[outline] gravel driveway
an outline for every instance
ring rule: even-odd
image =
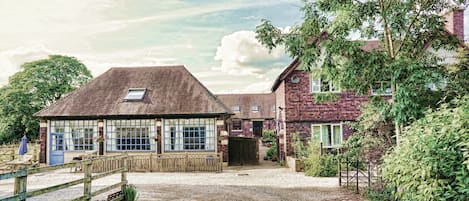
[[[343,191],[338,186],[338,182],[337,178],[323,178],[307,177],[300,173],[291,172],[286,168],[282,168],[271,166],[253,166],[255,167],[232,168],[227,168],[221,173],[128,173],[128,179],[130,184],[134,184],[138,189],[140,196],[140,200],[195,200],[193,201],[212,200],[291,200],[360,200],[360,198]],[[69,173],[65,170],[51,172],[48,174],[39,174],[28,177],[28,190],[36,189],[62,183],[76,179],[81,178],[83,174]],[[83,191],[83,185],[78,185],[70,188],[30,199],[27,200],[64,200],[80,196]],[[120,175],[114,175],[93,181],[93,190],[101,188],[108,184],[117,183],[120,179]],[[0,181],[0,197],[12,193],[13,180],[7,180],[5,181]],[[97,199],[105,199],[105,196],[96,198]]]

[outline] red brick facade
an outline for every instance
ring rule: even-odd
[[[39,162],[42,163],[46,163],[47,157],[47,126],[45,127],[40,127],[40,140],[41,144],[40,145],[40,151]],[[41,125],[43,123],[47,124],[46,121],[41,121]]]
[[[447,22],[446,25],[446,29],[451,33],[456,35],[460,40],[464,41],[464,9],[459,9],[447,14],[446,17]]]
[[[347,121],[353,121],[359,116],[361,105],[368,100],[368,96],[359,96],[352,92],[342,92],[338,93],[338,100],[333,102],[324,103],[318,104],[314,103],[314,93],[310,93],[310,73],[300,70],[291,70],[284,78],[278,86],[274,89],[276,94],[277,104],[282,109],[276,113],[279,124],[278,132],[281,138],[281,154],[292,155],[292,133],[297,132],[305,139],[309,139],[311,135],[311,125],[323,123],[343,123]],[[343,124],[343,130],[342,132],[344,141],[352,132],[348,125]],[[293,76],[299,77],[299,82],[295,83],[290,81]],[[298,66],[291,66],[288,68],[295,68]]]
[[[263,131],[266,130],[275,130],[275,121],[274,119],[256,120],[248,119],[239,120],[241,121],[241,130],[234,130],[233,128],[233,124],[230,124],[229,129],[231,130],[230,135],[231,136],[244,137],[255,137],[253,133],[253,121],[263,121]],[[234,121],[240,121],[238,120],[231,120]]]

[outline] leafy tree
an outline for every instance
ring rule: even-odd
[[[79,61],[73,57],[57,55],[50,55],[48,59],[44,59],[25,63],[22,66],[23,70],[11,76],[8,84],[0,89],[0,142],[6,142],[19,139],[24,134],[31,138],[37,138],[39,129],[39,123],[37,118],[33,117],[34,114],[62,97],[66,94],[83,85],[89,81],[92,77],[88,69]]]
[[[455,36],[448,34],[444,27],[446,19],[440,14],[449,11],[464,3],[464,0],[447,1],[443,0],[410,1],[376,0],[353,1],[349,0],[320,0],[312,1],[304,0],[304,6],[302,10],[304,17],[303,23],[292,27],[289,33],[283,33],[268,20],[262,20],[256,31],[256,37],[262,44],[271,49],[280,45],[284,45],[288,54],[292,57],[298,57],[302,62],[303,69],[309,71],[317,67],[326,74],[328,80],[339,81],[341,88],[355,91],[361,94],[366,94],[377,83],[385,81],[390,83],[392,90],[392,100],[389,112],[395,124],[395,129],[398,137],[403,126],[421,117],[427,106],[436,104],[438,98],[425,86],[429,83],[439,83],[445,77],[446,69],[438,63],[442,58],[428,50],[428,47],[435,49],[454,49],[459,40]],[[353,37],[364,39],[379,39],[379,48],[368,50],[363,47],[365,43],[360,40],[354,40]]]
[[[436,110],[429,110],[424,117],[410,125],[403,136],[402,143],[389,154],[384,157],[383,176],[386,180],[399,187],[396,196],[399,200],[467,200],[469,197],[469,131],[469,95],[459,99],[455,99],[448,104],[444,104]]]

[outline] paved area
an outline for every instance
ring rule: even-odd
[[[136,186],[140,195],[139,200],[165,200],[214,201],[219,200],[226,201],[237,200],[244,201],[285,200],[361,200],[361,198],[340,189],[337,178],[322,178],[308,177],[301,173],[292,172],[288,169],[266,160],[261,162],[259,166],[250,166],[228,167],[221,173],[128,173],[129,183]],[[70,173],[68,168],[43,174],[32,175],[28,177],[28,190],[38,189],[82,178],[83,173]],[[66,200],[81,196],[83,192],[83,185],[78,185],[69,188],[40,196],[27,200]],[[120,181],[120,174],[107,177],[93,181],[92,186],[93,191]],[[0,181],[0,197],[13,194],[13,179]],[[96,200],[105,200],[105,195],[93,199]],[[117,189],[109,192],[110,193],[117,191]]]

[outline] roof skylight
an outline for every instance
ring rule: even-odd
[[[125,98],[127,100],[143,100],[144,96],[146,92],[146,88],[130,88]]]

